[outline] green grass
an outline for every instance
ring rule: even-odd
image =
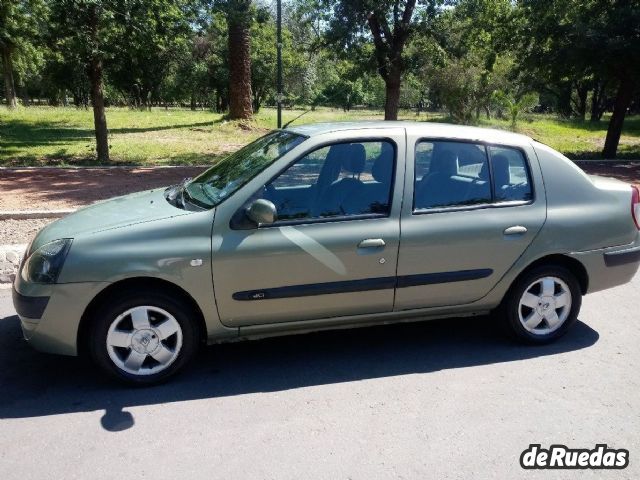
[[[225,121],[222,115],[213,112],[155,108],[150,112],[111,107],[106,111],[110,135],[111,164],[180,165],[208,164],[256,138],[275,126],[276,114],[274,109],[262,109],[253,122],[246,124]],[[30,107],[10,111],[0,107],[0,166],[55,165],[94,165],[96,161],[92,111],[72,108]],[[595,123],[560,120],[552,116],[536,115],[519,123],[518,130],[574,158],[598,158],[603,145],[607,126],[606,120]],[[304,115],[296,124],[329,121],[383,119],[383,112],[372,110],[353,110],[347,113],[337,109],[322,108]],[[640,158],[640,117],[627,118],[619,152],[621,158]],[[405,111],[400,114],[401,119],[425,121],[447,121],[446,115],[430,113],[418,116],[413,112]],[[508,121],[480,119],[481,126],[508,129]],[[286,110],[283,115],[285,123],[294,118],[303,110]]]
[[[588,121],[566,120],[549,115],[532,115],[529,119],[518,122],[517,131],[548,145],[573,159],[602,159],[601,153],[603,148],[608,126],[608,118],[594,123]],[[640,159],[640,116],[632,116],[626,118],[618,150],[618,159]],[[509,122],[493,119],[488,121],[483,119],[480,125],[494,128],[509,129]]]

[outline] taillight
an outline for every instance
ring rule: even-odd
[[[637,186],[632,185],[632,201],[631,210],[633,218],[638,229],[640,230],[640,192]]]

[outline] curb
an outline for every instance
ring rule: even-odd
[[[0,220],[18,220],[35,219],[60,218],[75,212],[77,209],[66,209],[62,210],[35,210],[13,211],[0,211]]]
[[[628,160],[624,161],[606,160],[571,160],[579,166],[583,166],[587,167],[591,166],[606,167],[624,167],[626,168],[631,167],[635,167],[640,165],[640,160]]]
[[[26,243],[17,245],[0,245],[0,285],[13,283],[23,256],[27,247]]]

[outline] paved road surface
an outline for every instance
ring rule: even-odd
[[[579,478],[640,478],[640,275],[628,286],[586,297],[579,323],[558,344],[542,347],[523,347],[505,341],[487,319],[451,320],[299,336],[209,348],[202,352],[193,368],[167,385],[146,389],[129,389],[110,383],[76,360],[35,353],[22,341],[8,290],[0,290],[0,479],[205,479],[302,479]],[[525,472],[519,466],[519,455],[531,443],[554,444],[591,448],[598,442],[630,450],[630,466],[624,471],[588,472],[549,471]]]

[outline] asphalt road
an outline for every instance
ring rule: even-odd
[[[561,341],[546,347],[524,347],[506,341],[488,319],[460,319],[297,336],[206,348],[188,371],[165,386],[145,389],[124,388],[104,379],[78,360],[38,354],[22,341],[8,290],[0,290],[0,479],[207,479],[366,479],[389,478],[420,479],[461,478],[640,478],[640,384],[639,274],[630,285],[585,297],[580,321]],[[523,471],[519,465],[520,453],[532,443],[590,448],[600,443],[630,450],[630,467],[620,471]]]

